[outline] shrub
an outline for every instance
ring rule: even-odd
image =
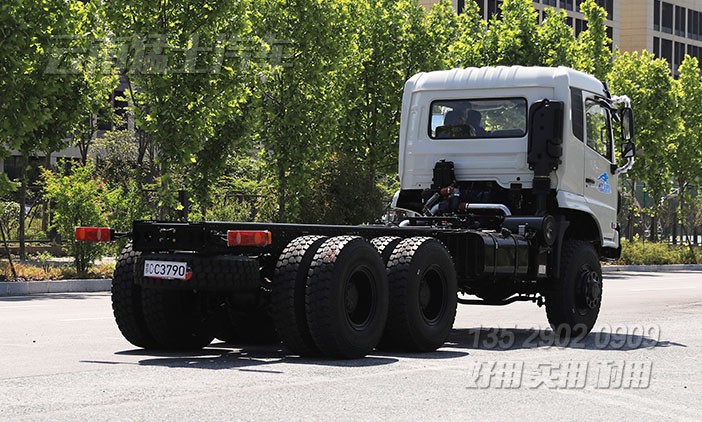
[[[47,199],[54,203],[54,213],[53,226],[66,242],[70,254],[74,257],[75,268],[79,276],[85,276],[94,260],[100,256],[104,245],[87,242],[75,242],[75,226],[101,226],[105,225],[101,192],[102,183],[93,178],[94,167],[90,164],[82,166],[72,166],[68,175],[61,164],[55,173],[45,169],[42,176],[44,181],[44,193]]]
[[[632,241],[622,240],[622,254],[618,263],[629,265],[653,265],[676,264],[697,263],[696,252],[687,246],[675,246],[660,242],[649,242],[636,237]]]

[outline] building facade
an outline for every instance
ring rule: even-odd
[[[674,76],[686,53],[702,61],[702,0],[675,0],[671,1],[651,0],[596,0],[607,12],[606,23],[609,37],[613,40],[613,46],[627,52],[646,50],[652,53],[657,57],[667,59]],[[545,8],[565,9],[568,17],[567,21],[576,35],[588,27],[583,15],[579,12],[581,3],[585,0],[533,0],[534,7],[539,13],[539,21],[543,20]],[[488,19],[499,12],[503,0],[453,0],[454,7],[460,13],[467,1],[475,1],[479,6],[483,19]],[[426,7],[438,2],[438,0],[424,0],[419,2]]]

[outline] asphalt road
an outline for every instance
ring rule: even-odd
[[[379,353],[355,361],[311,360],[287,356],[276,346],[236,346],[216,341],[198,354],[150,353],[134,348],[122,338],[112,319],[108,293],[42,295],[0,298],[0,420],[22,421],[257,420],[505,420],[700,420],[702,385],[702,272],[624,273],[606,275],[604,305],[594,333],[567,347],[559,343],[548,330],[544,310],[525,302],[503,307],[460,307],[450,341],[436,353],[411,355]]]

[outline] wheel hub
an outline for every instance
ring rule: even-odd
[[[419,287],[419,303],[422,310],[426,309],[430,302],[431,298],[431,290],[429,286],[425,280],[422,281]]]
[[[597,271],[586,270],[581,273],[581,280],[580,295],[582,304],[588,309],[595,309],[600,305],[602,296],[602,283],[600,274]]]
[[[345,300],[345,304],[347,312],[351,313],[357,308],[359,299],[359,294],[358,289],[354,283],[349,283],[346,289]]]

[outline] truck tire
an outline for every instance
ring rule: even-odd
[[[455,319],[457,303],[457,279],[453,260],[444,245],[438,240],[427,237],[413,237],[401,241],[394,250],[387,264],[387,270],[390,293],[388,319],[382,344],[386,348],[396,348],[416,352],[427,352],[434,351],[443,345],[450,333]]]
[[[111,296],[113,313],[118,328],[127,341],[138,347],[145,348],[154,348],[158,346],[156,340],[152,337],[147,328],[142,309],[141,287],[135,284],[135,263],[141,252],[133,251],[131,241],[121,252],[116,264],[112,279]]]
[[[305,296],[305,289],[309,268],[320,245],[326,241],[328,237],[311,235],[299,237],[290,242],[282,252],[277,262],[272,284],[271,313],[274,324],[284,346],[289,352],[302,356],[317,356],[321,354],[310,333],[306,317]]]
[[[378,237],[371,240],[371,243],[381,255],[384,264],[387,264],[391,254],[402,239],[402,238],[394,236],[381,236],[383,237]]]
[[[587,241],[566,239],[562,248],[560,274],[557,284],[551,291],[545,293],[545,301],[547,317],[550,325],[558,337],[566,339],[585,336],[592,330],[598,316],[601,304],[602,294],[602,273],[598,255],[593,245]]]
[[[142,300],[145,320],[150,333],[158,343],[161,349],[168,350],[192,350],[199,349],[209,344],[214,338],[215,323],[210,319],[208,293],[202,292],[145,288],[142,292]]]
[[[371,351],[380,341],[387,318],[388,306],[388,289],[387,278],[381,256],[367,240],[354,236],[340,236],[328,239],[318,248],[310,268],[306,286],[306,305],[307,319],[311,334],[317,347],[326,355],[337,358],[350,359],[361,358]]]

